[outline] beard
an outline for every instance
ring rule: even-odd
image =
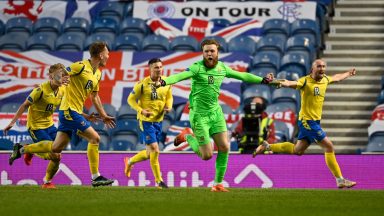
[[[208,68],[213,68],[217,65],[218,61],[218,57],[214,58],[204,58],[204,65]]]

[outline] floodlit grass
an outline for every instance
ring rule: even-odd
[[[101,215],[109,216],[113,215],[140,216],[151,215],[155,216],[164,215],[191,215],[195,216],[210,215],[290,215],[298,216],[327,215],[331,216],[336,215],[382,215],[384,211],[384,191],[350,190],[319,190],[297,189],[237,189],[231,188],[229,193],[213,193],[207,188],[171,188],[167,190],[162,190],[154,188],[126,187],[104,187],[94,188],[83,186],[60,186],[55,190],[44,190],[37,186],[0,186],[0,215],[8,216],[25,215],[23,216],[38,215],[52,216],[61,215],[88,215],[92,216]]]

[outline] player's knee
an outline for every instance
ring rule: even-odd
[[[89,139],[89,142],[93,144],[99,144],[100,142],[100,136],[98,135],[95,136]]]
[[[210,153],[206,154],[203,154],[201,158],[203,159],[201,160],[210,160],[212,158],[212,154]]]
[[[52,159],[51,160],[55,162],[60,162],[61,160],[61,154],[59,153],[52,153]]]
[[[52,146],[52,152],[55,153],[61,153],[63,149],[59,146]]]
[[[295,151],[294,154],[298,156],[302,156],[304,153],[304,151]]]

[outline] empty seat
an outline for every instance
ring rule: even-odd
[[[91,29],[92,34],[93,33],[108,32],[110,33],[117,34],[118,32],[118,23],[114,20],[113,19],[100,17],[100,18],[97,19],[93,21]]]
[[[170,44],[170,50],[177,51],[187,51],[194,52],[198,50],[199,44],[197,40],[193,37],[185,35],[186,36],[178,36],[172,39],[171,43]]]
[[[298,19],[291,23],[291,36],[294,36],[306,34],[310,34],[314,36],[316,43],[315,43],[317,47],[320,47],[321,45],[320,34],[320,29],[317,24],[316,21],[308,19]]]
[[[203,37],[202,41],[206,39],[213,39],[217,41],[220,45],[219,50],[221,52],[227,52],[228,48],[228,45],[226,41],[223,37],[219,36],[209,36],[204,38]]]
[[[275,141],[280,142],[285,142],[290,140],[290,135],[288,126],[284,122],[280,121],[274,121],[275,133],[275,137],[278,139]]]
[[[274,71],[274,73],[279,70],[280,60],[279,56],[276,54],[272,52],[266,51],[262,52],[260,52],[255,55],[252,61],[252,68],[256,69],[259,68],[269,68]]]
[[[74,33],[68,32],[70,33],[65,33],[59,36],[56,41],[55,49],[58,51],[81,51],[83,50],[84,36],[81,35],[83,34]]]
[[[275,71],[268,68],[251,68],[253,69],[249,70],[249,73],[251,73],[257,76],[261,77],[265,77],[270,73],[272,73],[275,78],[276,76],[276,75]]]
[[[9,19],[6,23],[6,33],[15,32],[23,32],[29,35],[32,34],[32,28],[33,26],[32,21],[25,17],[16,17]]]
[[[158,52],[162,52],[170,50],[169,49],[170,44],[167,38],[163,36],[159,35],[149,35],[145,37],[142,42],[142,51]]]
[[[104,111],[110,116],[115,117],[117,112],[115,107],[113,105],[109,104],[103,104]],[[89,110],[89,114],[94,113],[96,113],[97,115],[98,112],[95,106],[93,104]]]
[[[372,135],[369,140],[369,142],[367,146],[367,150],[365,151],[372,152],[384,152],[384,135],[378,134],[376,135]]]
[[[254,97],[260,97],[264,99],[266,101],[264,102],[270,103],[271,101],[271,91],[269,86],[265,85],[258,85],[254,84],[256,85],[251,85],[246,88],[242,94],[242,104],[247,104],[251,102]]]
[[[124,19],[120,25],[120,34],[127,35],[134,35],[138,37],[138,38],[142,38],[144,37],[148,34],[149,30],[149,29],[145,21],[139,18],[128,17]]]
[[[41,32],[42,33],[38,33],[31,36],[27,39],[27,44],[26,49],[31,50],[32,50],[53,51],[55,48],[55,44],[56,36],[53,34],[52,34]]]
[[[139,138],[138,127],[138,123],[136,120],[126,119],[121,119],[116,122],[116,127],[112,129],[111,134],[112,140],[126,140],[130,141],[135,144],[138,143]]]
[[[101,121],[94,121],[96,122],[92,122],[91,125],[94,129],[99,135],[104,135],[109,136],[110,132],[110,129],[107,128],[105,124]]]
[[[112,143],[112,149],[115,151],[127,151],[134,150],[135,146],[135,144],[128,140],[113,140]]]
[[[382,90],[381,91],[379,95],[378,94],[377,103],[380,104],[384,104],[384,89]]]
[[[59,35],[61,31],[61,22],[57,18],[51,17],[42,17],[44,18],[39,18],[33,25],[33,32],[37,33],[40,32],[49,32],[54,33],[57,35]]]
[[[99,12],[99,16],[102,17],[113,17],[113,18],[118,20],[122,20],[124,16],[124,12],[125,8],[124,7],[125,5],[119,2],[108,2]]]
[[[113,49],[115,50],[134,51],[139,51],[141,48],[141,42],[136,36],[132,35],[120,35],[115,39]]]
[[[269,19],[263,23],[263,34],[267,34],[271,33],[280,34],[288,37],[290,33],[290,24],[287,20],[281,19]]]
[[[297,72],[301,74],[307,74],[307,70],[308,72],[310,69],[310,63],[308,58],[309,57],[304,54],[299,52],[292,52],[284,55],[281,61],[280,71],[286,70],[285,71]]]
[[[90,30],[90,25],[88,21],[84,18],[78,17],[73,17],[68,19],[63,23],[62,27],[62,31],[65,32],[76,32],[84,34],[85,37],[89,32]]]
[[[285,42],[281,37],[270,35],[271,36],[267,36],[260,38],[260,39],[257,43],[256,47],[256,51],[260,52],[261,51],[278,51],[280,54],[281,56],[284,52],[285,48]]]
[[[316,50],[315,46],[307,37],[300,35],[296,36],[294,36],[290,37],[287,41],[285,50],[286,52],[295,51],[302,51],[308,53],[308,54],[310,57],[310,61],[312,61],[315,59],[316,55]]]
[[[0,20],[0,35],[3,35],[5,32],[5,23],[4,25],[3,21]]]
[[[118,109],[117,116],[117,120],[122,119],[130,119],[135,120],[137,118],[137,114],[136,110],[132,109],[129,105],[125,104]]]
[[[109,34],[101,33],[96,33],[91,35],[90,35],[85,39],[83,48],[85,49],[83,50],[88,50],[90,45],[96,41],[101,41],[106,42],[109,48],[111,48],[114,40],[114,37]]]
[[[281,71],[279,72],[278,73],[276,77],[278,79],[282,79],[293,80],[295,81],[299,79],[302,75],[296,72]]]
[[[277,89],[273,91],[272,96],[272,103],[283,102],[290,102],[295,104],[295,112],[299,106],[300,98],[300,94],[297,90],[289,88],[280,88],[282,89]]]
[[[283,111],[291,110],[293,112],[297,113],[297,108],[295,103],[293,102],[275,102],[277,103],[273,103],[267,106],[266,111],[269,115],[270,114],[278,112],[285,112]]]
[[[28,38],[28,36],[27,34],[15,32],[11,32],[4,35],[0,38],[0,49],[3,50],[11,50],[17,52],[24,51],[26,47],[26,42]]]
[[[255,52],[256,47],[256,43],[254,40],[247,36],[239,36],[232,39],[228,42],[228,52],[241,52],[249,55],[253,55]]]

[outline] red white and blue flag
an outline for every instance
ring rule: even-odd
[[[147,24],[155,34],[161,35],[166,37],[169,39],[173,38],[177,36],[188,35],[193,37],[200,41],[202,38],[209,36],[221,36],[228,41],[233,38],[237,36],[248,36],[252,37],[256,40],[261,36],[262,32],[262,22],[252,19],[244,19],[232,24],[228,26],[215,25],[213,22],[205,20],[194,18],[155,18],[147,20]]]

